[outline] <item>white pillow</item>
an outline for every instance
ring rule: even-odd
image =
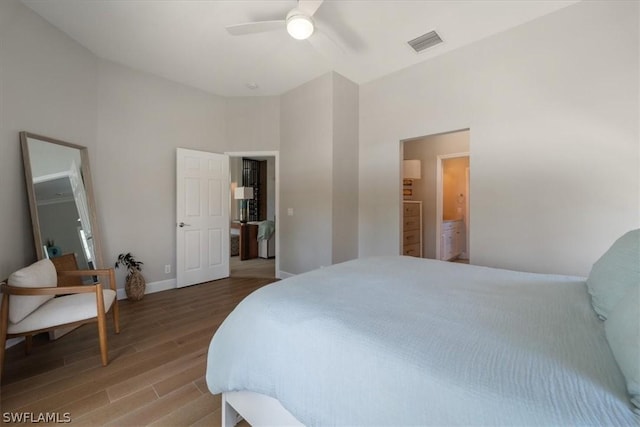
[[[613,309],[605,322],[605,331],[608,342],[620,369],[624,375],[632,403],[640,410],[640,287],[635,287],[628,292]]]
[[[594,264],[587,281],[588,290],[592,297],[592,305],[602,319],[606,319],[611,311],[629,290],[640,285],[640,228],[629,232],[620,237],[598,261]]]
[[[7,284],[10,286],[26,288],[53,287],[57,287],[57,274],[54,264],[48,259],[43,259],[29,266],[15,272],[8,278]],[[43,304],[54,297],[54,295],[32,296],[25,296],[11,295],[9,307],[9,321],[14,324],[19,322]]]

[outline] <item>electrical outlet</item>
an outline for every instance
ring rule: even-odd
[[[171,273],[171,265],[165,265],[165,274],[167,274]]]
[[[287,215],[289,216],[293,216],[294,214],[294,209],[292,208],[288,208],[287,211]]]

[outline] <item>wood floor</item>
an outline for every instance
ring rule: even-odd
[[[238,256],[235,256],[230,258],[231,277],[271,278],[275,277],[275,258],[267,259],[257,258],[241,261]]]
[[[220,396],[209,394],[204,378],[208,345],[215,330],[235,306],[250,292],[276,280],[268,277],[243,277],[242,266],[236,266],[231,278],[199,285],[152,294],[137,302],[120,301],[121,334],[115,335],[109,321],[109,352],[110,364],[106,367],[101,366],[95,325],[85,325],[54,342],[48,341],[45,335],[34,337],[32,354],[25,356],[23,342],[8,349],[1,389],[0,406],[3,414],[31,413],[36,417],[42,413],[58,413],[61,420],[66,412],[74,425],[105,425],[128,426],[148,425],[167,426],[220,426]],[[261,263],[261,269],[266,269],[269,263]]]

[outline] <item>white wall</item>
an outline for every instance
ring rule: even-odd
[[[94,167],[94,179],[100,212],[101,227],[105,238],[104,250],[106,261],[114,261],[119,253],[131,252],[144,262],[143,272],[148,282],[175,279],[176,217],[175,149],[179,147],[220,153],[232,151],[276,151],[279,147],[279,104],[274,97],[229,99],[211,94],[103,60],[100,65],[98,124],[98,144],[100,164]],[[165,264],[172,265],[171,273],[164,274]]]
[[[599,255],[621,234],[640,225],[639,141],[638,120],[639,67],[638,2],[582,2],[516,28],[372,82],[360,87],[360,219],[359,256],[398,253],[399,219],[400,140],[470,127],[471,175],[471,252],[474,263],[520,270],[586,275]]]
[[[176,215],[175,170],[177,147],[216,152],[223,152],[227,149],[225,121],[225,99],[103,60],[100,66],[98,114],[98,132],[97,163],[93,167],[94,183],[104,243],[105,263],[114,262],[119,253],[131,252],[144,263],[143,274],[148,282],[175,278]],[[172,272],[165,275],[163,267],[167,264],[172,265]]]
[[[357,193],[358,135],[358,86],[334,72],[330,72],[281,96],[281,149],[280,249],[281,261],[280,268],[284,273],[297,274],[357,257],[357,221],[358,197]],[[293,208],[294,216],[288,216],[288,208]]]
[[[330,264],[332,259],[332,140],[333,136],[332,123],[332,74],[328,73],[286,93],[281,97],[280,146],[280,220],[280,269],[286,273],[297,274]],[[293,208],[294,216],[288,216],[286,212],[289,208]]]
[[[358,85],[336,73],[332,73],[333,79],[333,131],[332,186],[333,190],[332,205],[332,264],[357,258],[358,252],[358,113]]]
[[[225,98],[225,118],[227,143],[235,151],[255,151],[259,150],[270,151],[277,151],[280,144],[280,96],[268,96],[266,97],[249,97]]]
[[[36,257],[33,241],[25,184],[23,165],[18,135],[20,131],[28,131],[87,146],[93,163],[95,142],[97,83],[97,61],[96,57],[16,0],[2,0],[0,6],[0,224],[0,280],[7,277],[10,273],[34,261]]]

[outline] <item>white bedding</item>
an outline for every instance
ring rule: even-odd
[[[216,332],[209,349],[206,379],[211,392],[248,390],[272,396],[305,425],[640,425],[640,419],[632,410],[626,393],[624,380],[605,339],[603,324],[591,307],[583,278],[525,273],[405,257],[378,257],[347,262],[283,280],[254,292],[235,309]]]

